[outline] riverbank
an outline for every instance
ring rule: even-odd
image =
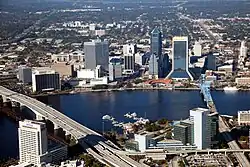
[[[135,87],[133,88],[121,88],[103,89],[97,89],[95,90],[91,88],[76,88],[71,90],[54,92],[45,93],[32,95],[29,96],[34,97],[49,96],[64,95],[75,94],[93,92],[104,92],[121,91],[139,91],[137,90],[145,91],[158,90],[175,91],[198,91],[201,89],[199,88],[181,88],[161,87]],[[222,88],[212,88],[211,91],[224,91],[224,89]],[[250,89],[239,89],[238,92],[246,92],[250,91]],[[237,93],[236,91],[235,93]]]

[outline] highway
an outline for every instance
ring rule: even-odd
[[[68,117],[60,112],[45,104],[37,100],[22,94],[17,93],[8,89],[4,87],[0,86],[0,93],[3,97],[11,100],[21,104],[25,106],[31,110],[42,119],[47,119],[53,122],[53,123],[57,128],[61,128],[73,137],[92,155],[100,161],[110,166],[119,167],[134,167],[147,166],[137,162],[126,156],[126,154],[120,150],[113,144],[105,139],[98,133],[84,126]],[[87,140],[88,136],[94,136],[98,139]],[[96,149],[97,151],[92,150],[92,148]]]
[[[219,118],[219,129],[220,133],[222,133],[224,137],[227,142],[227,143],[231,150],[232,149],[240,149],[240,148],[235,140],[233,140],[230,134],[230,130],[231,131],[224,121],[220,116]],[[242,153],[235,153],[235,155],[237,159],[242,167],[250,166],[250,164],[248,160],[244,154]]]

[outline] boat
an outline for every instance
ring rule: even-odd
[[[132,114],[128,113],[127,112],[124,116],[128,118],[132,118]]]
[[[238,88],[236,87],[227,87],[229,86],[225,87],[222,89],[226,92],[237,92],[238,90]]]
[[[137,115],[135,112],[130,115],[135,118]]]
[[[105,115],[101,118],[104,120],[110,120],[111,118],[111,116],[107,115]]]

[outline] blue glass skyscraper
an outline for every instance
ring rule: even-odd
[[[169,78],[176,79],[189,79],[193,80],[193,77],[189,71],[189,66],[188,47],[188,37],[184,36],[185,37],[174,37],[173,40],[173,52],[172,65],[172,69],[170,73],[169,73],[167,77]]]
[[[157,77],[155,78],[162,77],[163,73],[163,63],[162,46],[162,35],[160,30],[156,27],[155,27],[151,33],[151,43],[150,50],[151,54],[149,66],[149,74],[152,76]]]

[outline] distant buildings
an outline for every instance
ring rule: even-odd
[[[159,67],[159,59],[156,54],[152,54],[150,57],[149,62],[149,74],[150,78],[153,78],[158,79],[159,75],[158,69]]]
[[[135,44],[125,44],[127,45],[123,45],[123,55],[128,55],[132,54],[133,55],[137,53],[137,45]]]
[[[193,80],[193,77],[189,71],[189,66],[188,47],[188,37],[184,36],[180,37],[174,37],[173,40],[173,54],[172,65],[172,69],[170,73],[169,73],[167,77],[169,78],[176,79],[189,79]]]
[[[101,65],[101,67],[107,71],[108,71],[109,53],[109,48],[108,41],[102,41],[98,39],[99,40],[94,40],[91,42],[86,42],[84,43],[85,61],[85,68],[88,69],[94,69],[98,66],[96,65]]]
[[[195,46],[194,44],[193,49],[194,56],[199,56],[199,58],[202,54],[202,47],[200,43],[199,42],[195,42]]]
[[[114,81],[121,78],[122,76],[122,65],[119,63],[111,63],[113,64],[109,64],[109,79],[110,81]]]
[[[73,60],[83,62],[84,58],[84,54],[83,51],[78,50],[70,53],[66,53],[62,52],[58,54],[52,54],[51,56],[51,60],[53,60],[55,62],[69,62]]]
[[[124,70],[129,71],[131,71],[133,74],[135,67],[135,55],[133,54],[127,54],[129,55],[124,55]]]
[[[134,72],[135,68],[135,55],[137,52],[137,46],[134,44],[126,44],[128,45],[123,45],[123,49],[124,61],[124,69],[126,72],[124,73],[128,73],[130,70],[131,75]]]
[[[19,81],[20,81],[26,84],[31,83],[32,83],[32,69],[29,67],[23,66],[19,66],[18,69],[18,73]]]
[[[239,78],[235,78],[235,83],[239,86],[248,86],[250,83],[250,77],[241,77]]]
[[[50,68],[44,67],[40,67],[35,69],[32,71],[32,88],[33,92],[42,91],[59,90],[61,89],[61,86],[60,77],[58,73]]]
[[[211,53],[213,54],[208,54],[206,60],[206,68],[207,70],[211,70],[216,71],[217,70],[216,61],[216,57],[220,56],[219,55],[219,53]]]

